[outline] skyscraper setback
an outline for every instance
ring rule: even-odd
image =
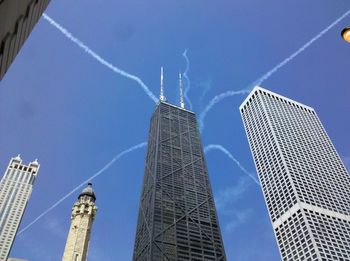
[[[223,243],[207,170],[204,157],[195,115],[194,113],[183,108],[183,102],[180,108],[165,101],[163,90],[161,90],[161,99],[156,108],[151,120],[143,186],[141,196],[134,250],[133,260],[147,261],[174,260],[226,260]]]
[[[15,237],[30,196],[32,191],[32,187],[38,173],[39,168],[39,164],[36,160],[28,165],[29,166],[23,164],[21,159],[18,155],[16,158],[12,158],[0,183],[0,261],[7,261],[7,259],[14,241]]]
[[[268,209],[280,251],[283,260],[323,260],[350,260],[350,178],[346,169],[321,123],[314,109],[259,87],[256,87],[246,99],[240,107],[242,117]]]

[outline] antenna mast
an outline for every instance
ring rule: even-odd
[[[179,77],[180,93],[180,104],[181,108],[185,108],[184,101],[183,93],[182,82],[182,77],[181,73],[179,73]]]
[[[164,91],[163,78],[163,67],[161,67],[161,71],[160,86],[160,101],[165,101]]]

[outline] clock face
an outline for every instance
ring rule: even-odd
[[[350,43],[350,28],[345,28],[344,30],[343,28],[342,35],[343,39],[348,42]]]

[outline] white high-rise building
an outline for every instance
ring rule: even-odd
[[[7,261],[7,259],[14,241],[18,229],[28,201],[32,191],[32,187],[38,173],[39,168],[39,164],[36,160],[28,165],[23,164],[21,159],[19,156],[12,158],[0,183],[0,261]]]
[[[342,260],[350,260],[350,177],[346,169],[321,123],[314,109],[259,87],[255,87],[240,107],[240,110],[255,163],[279,248],[282,260],[327,260],[331,261]]]

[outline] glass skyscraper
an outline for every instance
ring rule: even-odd
[[[143,186],[141,196],[133,259],[135,261],[167,261],[171,260],[182,261],[195,260],[199,261],[206,260],[226,260],[222,238],[203,152],[195,114],[183,108],[183,101],[181,108],[163,101],[161,95],[161,100],[157,106],[151,120]]]
[[[32,187],[38,173],[39,168],[39,164],[36,160],[28,165],[29,166],[23,164],[21,159],[19,156],[12,158],[0,183],[0,261],[6,261],[10,252],[13,243],[28,201],[32,191]]]
[[[321,123],[314,109],[259,87],[256,87],[241,105],[240,110],[268,209],[279,248],[282,260],[327,260],[331,261],[342,260],[350,260],[350,177],[346,169]]]

